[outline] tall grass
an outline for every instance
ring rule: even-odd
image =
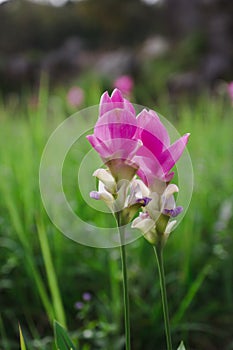
[[[72,330],[78,336],[81,349],[120,349],[123,341],[118,335],[122,329],[122,313],[118,249],[102,250],[81,246],[65,238],[50,222],[42,206],[38,185],[38,174],[40,158],[47,139],[52,131],[70,112],[64,101],[64,91],[57,91],[57,96],[50,96],[45,80],[40,91],[38,105],[33,107],[1,105],[0,154],[0,238],[1,250],[0,287],[1,293],[0,348],[9,349],[18,348],[18,320],[28,338],[29,349],[51,349],[52,344],[50,323],[55,319]],[[180,133],[192,132],[188,148],[192,159],[195,179],[193,197],[188,213],[172,235],[165,251],[165,269],[167,273],[168,295],[172,319],[172,328],[177,345],[181,335],[192,348],[210,350],[219,349],[232,350],[231,328],[233,319],[233,259],[231,254],[233,237],[231,229],[233,215],[227,214],[232,203],[232,108],[226,101],[213,99],[205,96],[192,105],[186,102],[173,106],[164,101],[159,104],[159,112],[164,115],[176,126]],[[157,272],[152,249],[143,238],[127,246],[131,308],[133,349],[164,349],[161,310]],[[96,81],[88,81],[94,88],[87,92],[88,105],[97,104],[101,88]],[[91,292],[93,300],[80,311],[75,310],[74,303],[82,299],[82,294],[85,290]],[[72,161],[66,164],[66,174],[72,174]],[[89,219],[97,223],[100,219],[97,212]],[[78,194],[77,201],[82,201]],[[85,216],[89,213],[86,207]]]

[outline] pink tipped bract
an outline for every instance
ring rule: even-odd
[[[86,136],[92,146],[100,155],[105,162],[114,159],[119,159],[131,161],[132,155],[135,154],[138,147],[138,143],[136,138],[137,126],[137,121],[134,108],[131,103],[124,98],[119,90],[115,89],[110,97],[106,91],[101,97],[99,109],[99,117],[94,128],[94,134]]]
[[[190,134],[186,134],[171,145],[169,135],[165,127],[161,122],[157,114],[153,111],[148,111],[144,109],[138,116],[137,120],[138,134],[139,139],[142,141],[142,146],[137,152],[136,162],[138,163],[139,167],[138,174],[142,179],[146,185],[151,186],[156,178],[165,182],[169,182],[175,174],[170,172],[173,167],[181,156],[186,146]]]

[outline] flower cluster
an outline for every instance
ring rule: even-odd
[[[132,227],[140,229],[148,241],[155,245],[159,237],[164,243],[176,221],[169,221],[182,211],[182,207],[176,207],[174,193],[178,191],[178,187],[170,182],[175,174],[171,170],[181,156],[188,141],[189,134],[186,134],[170,145],[170,139],[166,129],[154,111],[144,109],[137,115],[132,104],[124,98],[119,90],[115,89],[110,97],[106,91],[101,97],[99,109],[99,117],[94,129],[94,133],[87,136],[88,141],[101,157],[106,168],[96,170],[93,175],[99,180],[98,190],[90,193],[91,198],[98,200],[104,200],[114,214],[120,214],[121,220],[121,225],[129,223],[142,207],[142,212],[133,220]]]

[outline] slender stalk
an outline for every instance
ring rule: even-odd
[[[159,274],[160,282],[161,293],[163,310],[165,327],[166,338],[167,346],[167,350],[172,350],[171,332],[170,329],[169,317],[168,306],[166,288],[165,277],[163,259],[163,249],[161,245],[157,245],[159,246],[154,247],[154,249],[157,260]]]
[[[124,240],[125,240],[125,233],[124,226],[121,226],[121,220],[119,212],[116,217],[120,236],[120,240],[121,246],[120,244],[121,257],[122,267],[123,283],[123,287],[124,307],[124,311],[125,331],[125,348],[126,350],[130,350],[131,349],[130,336],[130,328],[129,307],[129,303],[128,286],[127,269],[126,256]]]

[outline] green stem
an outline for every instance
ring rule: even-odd
[[[167,350],[172,350],[171,332],[170,329],[169,317],[168,306],[166,288],[165,277],[163,259],[163,249],[161,245],[157,245],[156,248],[154,245],[154,249],[157,260],[160,282],[161,293],[163,310],[165,326],[166,339],[167,345]]]
[[[121,256],[122,267],[123,281],[123,286],[124,306],[124,311],[125,331],[125,348],[126,350],[130,350],[131,349],[130,338],[130,328],[129,307],[129,301],[128,288],[127,267],[126,259],[125,244],[125,233],[124,226],[121,226],[121,222],[120,215],[119,213],[116,218],[120,235],[120,240],[121,246],[120,244]]]

